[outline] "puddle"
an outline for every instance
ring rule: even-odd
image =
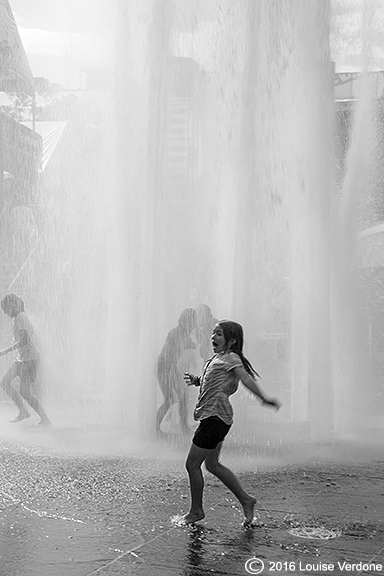
[[[291,535],[302,538],[322,540],[325,540],[337,538],[341,536],[341,531],[337,529],[329,529],[324,527],[308,526],[301,526],[297,527],[291,528],[288,531]]]
[[[363,523],[359,522],[353,522],[344,526],[343,531],[344,535],[354,537],[360,539],[365,539],[374,538],[377,532],[377,528],[373,525],[368,523],[368,524]]]

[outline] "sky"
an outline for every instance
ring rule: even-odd
[[[110,48],[107,33],[110,32],[113,19],[113,0],[9,0],[16,21],[21,39],[35,77],[46,77],[50,82],[62,84],[66,88],[74,88],[79,86],[80,73],[81,69],[94,68],[104,68],[110,65]]]
[[[332,57],[336,64],[336,68],[342,71],[353,71],[365,66],[378,70],[384,70],[384,2],[380,0],[332,0],[331,41]]]
[[[43,76],[68,88],[79,86],[80,70],[88,68],[108,68],[111,64],[114,13],[113,8],[116,0],[10,0],[21,38],[30,62],[34,76]],[[363,40],[360,31],[363,20],[368,23],[370,61],[373,68],[384,70],[384,0],[333,0],[331,28],[332,32],[332,56],[338,71],[351,71],[358,70],[362,63],[361,56]],[[363,16],[362,5],[366,8]]]

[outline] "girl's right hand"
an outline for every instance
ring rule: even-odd
[[[188,386],[191,386],[193,383],[194,375],[190,374],[185,372],[183,376],[183,378],[185,382]]]

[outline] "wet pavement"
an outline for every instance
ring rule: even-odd
[[[179,526],[174,519],[188,510],[189,491],[183,464],[188,444],[170,447],[161,442],[146,456],[124,454],[109,456],[97,454],[97,446],[87,455],[79,449],[82,431],[37,430],[27,425],[13,428],[3,425],[0,430],[0,576],[153,576],[201,576],[211,574],[233,576],[259,573],[260,559],[264,562],[263,574],[384,574],[384,458],[381,441],[374,444],[361,441],[338,442],[328,446],[315,446],[307,443],[304,450],[288,451],[286,458],[248,452],[239,457],[239,449],[230,442],[223,452],[223,461],[236,471],[246,489],[257,496],[259,517],[256,527],[244,529],[238,504],[218,481],[206,473],[205,520],[192,527]]]

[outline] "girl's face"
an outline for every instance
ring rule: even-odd
[[[213,330],[211,341],[212,342],[213,350],[216,353],[226,350],[226,343],[223,330],[220,326],[219,324],[216,324]]]

